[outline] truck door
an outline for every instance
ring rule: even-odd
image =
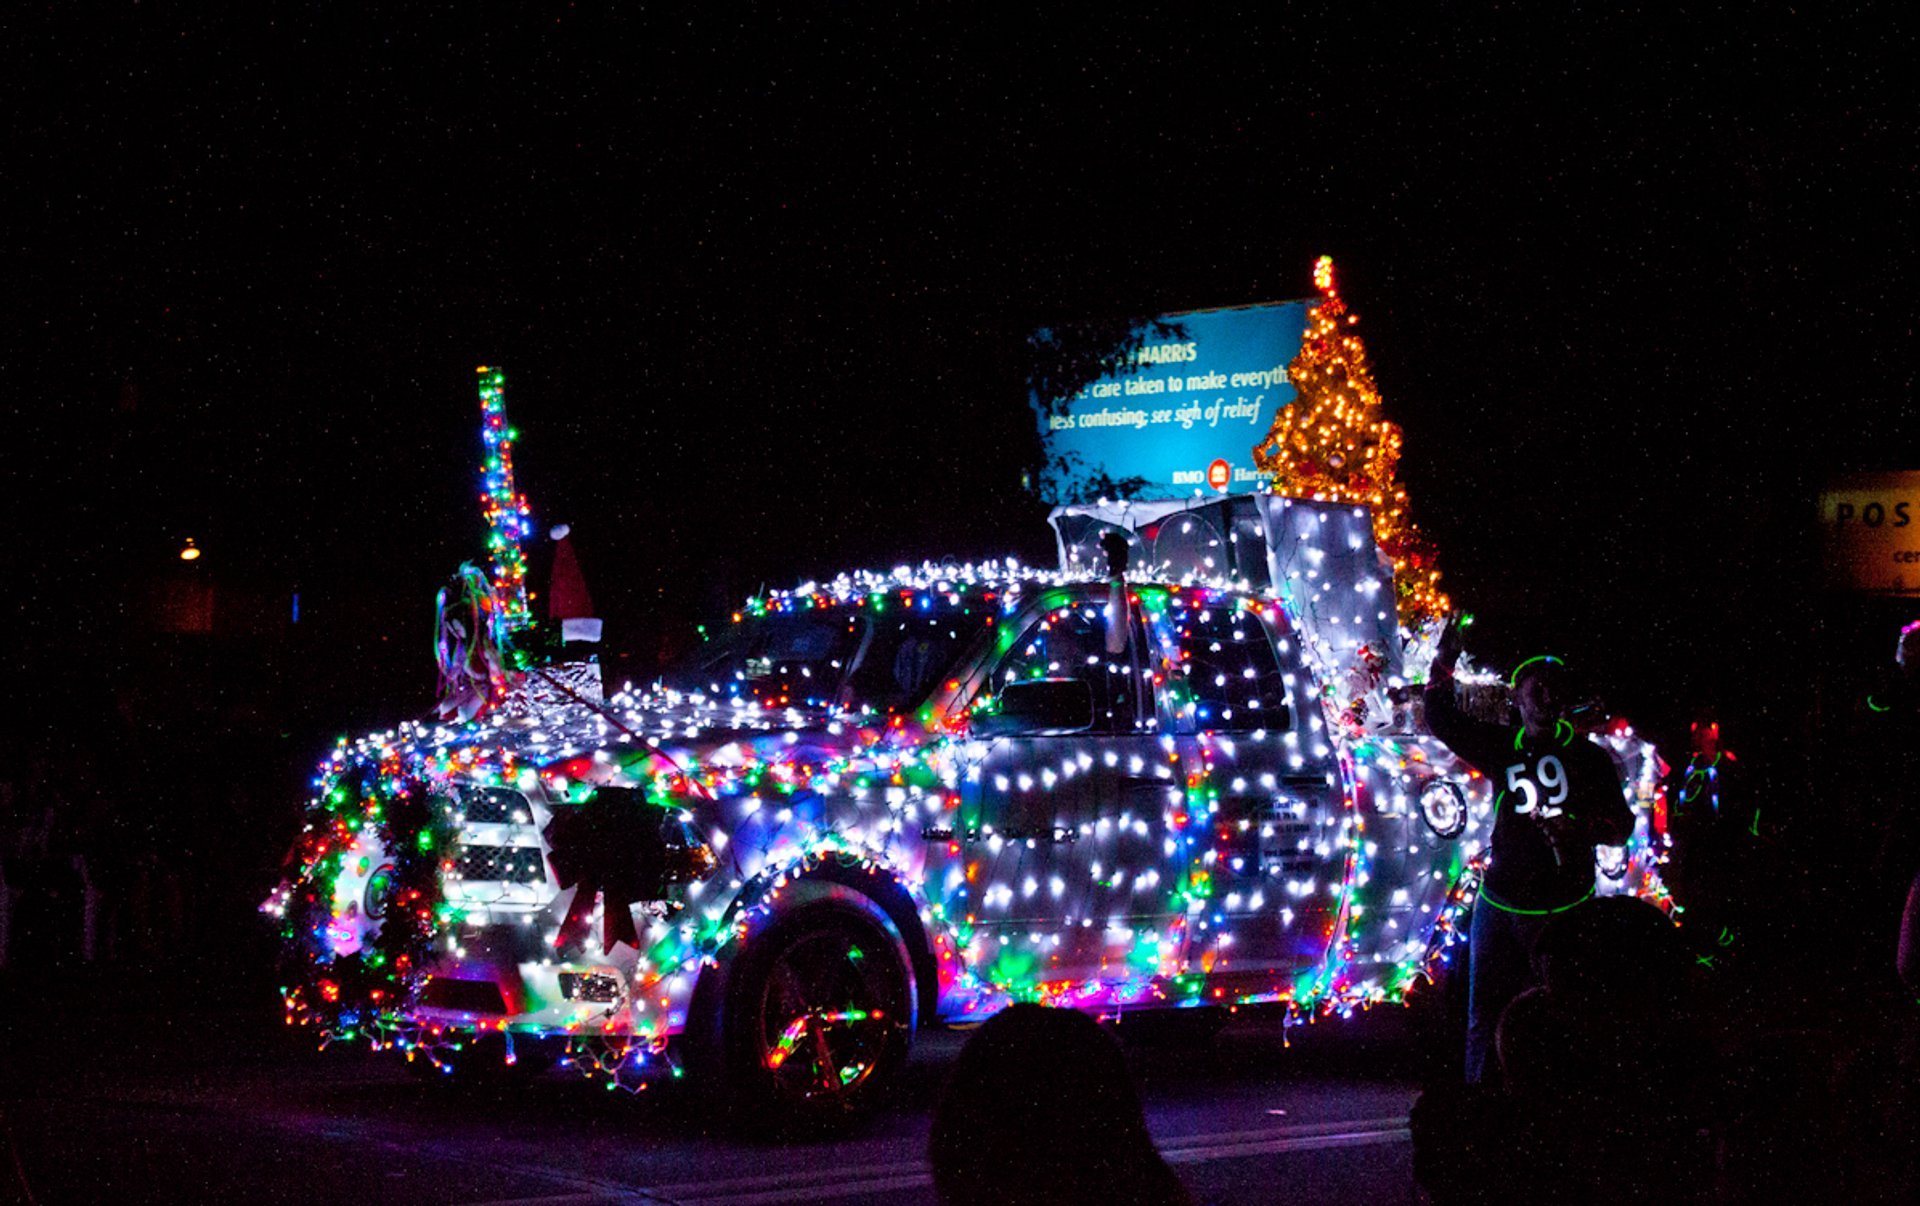
[[[1209,975],[1208,996],[1243,997],[1284,993],[1294,976],[1323,958],[1338,915],[1344,868],[1343,801],[1339,766],[1308,674],[1280,609],[1268,602],[1215,591],[1182,591],[1171,595],[1155,617],[1171,666],[1167,690],[1189,792],[1188,807],[1192,829],[1191,969]]]
[[[1130,606],[1125,651],[1107,653],[1106,597],[1085,591],[1052,599],[991,668],[984,691],[995,692],[1021,681],[1077,679],[1089,687],[1093,713],[1087,726],[993,736],[962,791],[970,917],[985,948],[975,952],[976,969],[1000,987],[1072,986],[1080,1000],[1101,997],[1105,986],[1144,978],[1184,970],[1184,952],[1163,949],[1179,868],[1168,869],[1162,856],[1164,802],[1177,783],[1171,758],[1161,741],[1140,659],[1144,634]]]

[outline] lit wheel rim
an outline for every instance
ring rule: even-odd
[[[1468,810],[1464,795],[1457,785],[1449,781],[1436,779],[1427,785],[1420,795],[1420,810],[1425,823],[1440,838],[1451,839],[1463,832],[1467,824]]]
[[[907,1015],[901,987],[888,960],[851,935],[829,930],[804,935],[778,953],[769,969],[759,1011],[760,1059],[780,1094],[813,1101],[849,1100],[887,1056]]]

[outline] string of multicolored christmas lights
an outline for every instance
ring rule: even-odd
[[[507,423],[504,398],[505,376],[501,369],[482,366],[477,369],[485,456],[481,467],[483,492],[480,499],[489,531],[487,541],[493,572],[492,582],[509,630],[517,630],[532,622],[526,584],[527,564],[523,544],[531,533],[531,513],[525,496],[516,490],[512,452],[519,433]]]

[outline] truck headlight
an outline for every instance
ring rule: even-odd
[[[1469,816],[1465,797],[1458,785],[1448,780],[1436,779],[1427,784],[1420,795],[1420,810],[1425,823],[1439,837],[1445,839],[1455,838],[1464,831]]]

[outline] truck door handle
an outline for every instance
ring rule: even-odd
[[[1015,829],[1006,831],[1002,836],[1009,842],[1028,842],[1059,844],[1072,843],[1078,840],[1078,833],[1072,826],[1044,826],[1029,830]]]
[[[1073,826],[1043,826],[1032,829],[1013,828],[996,832],[998,837],[1009,843],[1028,842],[1059,844],[1078,842],[1079,834]],[[921,830],[922,839],[929,841],[950,842],[958,840],[971,842],[980,840],[983,831],[976,829],[958,829],[929,825]]]
[[[921,838],[930,842],[976,841],[981,837],[981,831],[976,828],[941,826],[926,826],[921,831]]]

